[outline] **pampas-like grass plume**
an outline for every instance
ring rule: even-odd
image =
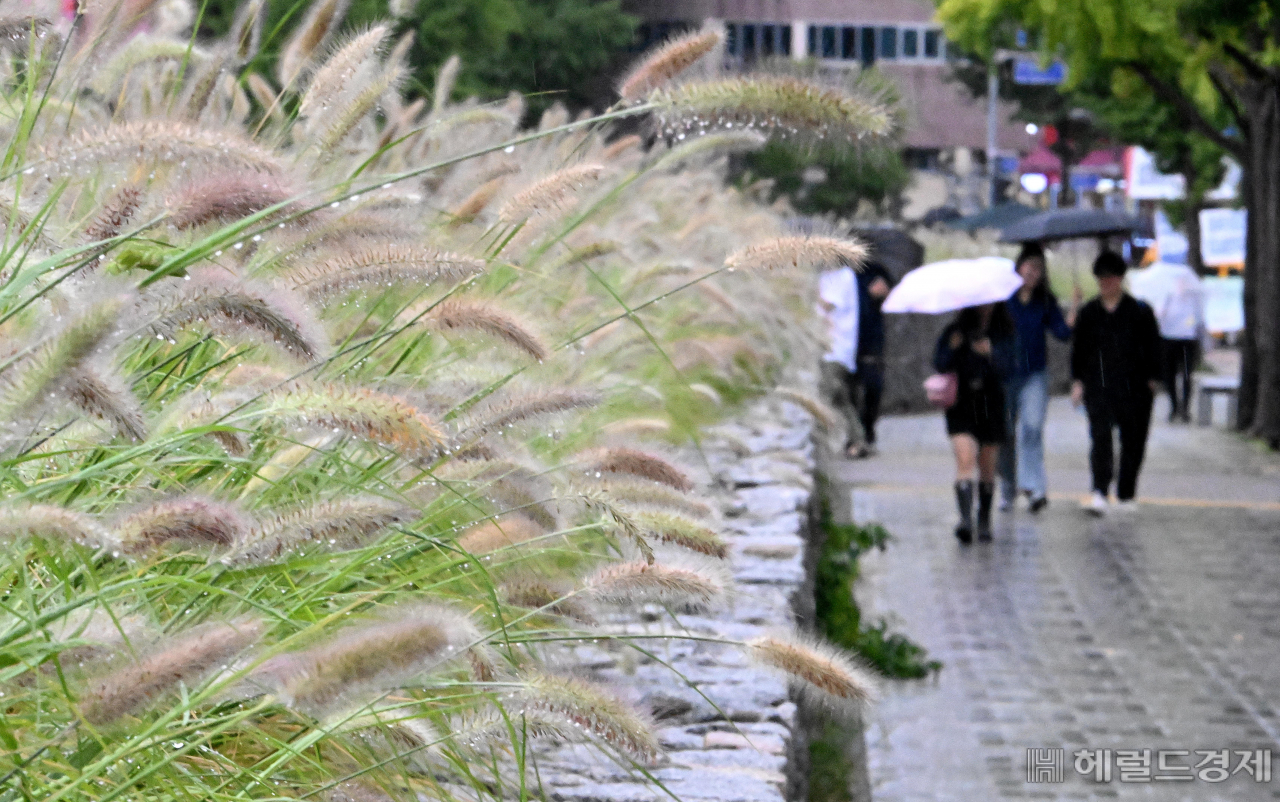
[[[639,509],[663,512],[674,512],[698,518],[709,516],[712,510],[709,504],[669,486],[646,480],[633,480],[622,477],[611,477],[592,481],[612,498]]]
[[[471,221],[485,209],[493,199],[506,181],[507,176],[503,175],[491,179],[485,182],[478,187],[451,211],[455,224]]]
[[[432,456],[444,443],[444,436],[435,423],[417,409],[395,396],[363,388],[319,387],[299,387],[275,394],[264,411],[269,416],[300,424],[340,430],[359,438],[385,446],[409,458],[426,458]]]
[[[823,236],[792,236],[779,237],[738,250],[725,259],[725,265],[732,269],[760,270],[789,266],[808,269],[844,265],[859,268],[867,256],[865,245],[853,240]]]
[[[462,442],[500,431],[518,423],[554,414],[592,406],[599,402],[599,396],[593,393],[570,389],[550,389],[509,398],[473,411],[459,438]]]
[[[413,516],[403,504],[378,497],[367,496],[318,503],[312,506],[279,514],[247,531],[222,561],[229,564],[271,562],[308,547],[319,546],[331,550],[343,550],[359,547],[393,524],[408,520]]]
[[[844,652],[828,644],[809,641],[792,636],[785,637],[767,636],[754,639],[746,644],[751,657],[764,665],[779,670],[803,686],[819,691],[826,700],[838,706],[858,705],[872,698],[875,691],[873,681]]]
[[[768,139],[756,131],[740,130],[712,133],[699,136],[674,148],[660,158],[653,166],[652,171],[675,170],[699,158],[716,157],[730,154],[750,152],[762,148]]]
[[[543,580],[526,576],[522,576],[506,580],[502,586],[502,595],[507,604],[519,607],[537,610],[565,617],[586,625],[593,625],[597,623],[596,619],[582,602],[567,589],[554,586]]]
[[[154,549],[171,542],[177,542],[199,546],[227,548],[244,539],[250,527],[250,519],[236,505],[198,496],[189,496],[159,502],[137,510],[116,521],[111,528],[120,550],[128,554],[136,554]]]
[[[483,260],[426,247],[395,244],[380,244],[355,249],[324,259],[310,261],[286,274],[285,279],[296,289],[313,299],[322,299],[364,287],[386,287],[398,284],[413,284],[426,286],[438,281],[457,282],[479,274],[486,267]]]
[[[458,539],[458,546],[470,554],[483,555],[535,539],[545,534],[545,530],[533,521],[522,515],[514,513],[502,516],[498,519],[481,523],[465,531]]]
[[[222,668],[260,638],[263,627],[259,621],[243,620],[234,622],[202,625],[161,643],[154,651],[137,661],[91,683],[80,699],[79,708],[84,719],[95,726],[102,726],[154,704],[181,684],[193,689],[208,675]]]
[[[67,381],[66,390],[70,402],[89,414],[109,422],[120,434],[135,441],[145,440],[147,434],[145,418],[140,403],[119,376],[110,371],[105,372],[84,366],[71,373]]]
[[[467,617],[452,609],[435,605],[401,605],[384,613],[380,618],[348,628],[329,641],[302,652],[281,655],[262,664],[254,673],[253,679],[272,690],[283,703],[290,707],[317,715],[350,705],[358,705],[398,687],[453,658],[465,655],[466,647],[479,638],[477,631]]]
[[[73,543],[96,549],[104,548],[115,542],[107,530],[92,517],[56,505],[36,504],[27,506],[9,507],[0,512],[0,542],[14,542],[27,537],[35,537],[63,543]]]
[[[437,305],[428,314],[426,320],[430,325],[447,330],[468,330],[479,331],[498,338],[524,352],[535,360],[543,361],[550,353],[539,336],[525,323],[509,312],[490,302],[473,302],[458,300],[448,300]]]
[[[146,312],[153,322],[149,326],[151,335],[173,339],[182,328],[199,320],[220,335],[235,339],[252,336],[278,345],[295,358],[312,360],[323,354],[327,347],[326,338],[321,327],[308,312],[285,291],[251,282],[237,281],[216,270],[194,272],[188,281],[168,281],[146,298]]]
[[[755,75],[726,77],[703,81],[694,81],[657,91],[652,98],[660,107],[659,118],[666,132],[701,129],[705,125],[723,127],[727,124],[774,131],[803,140],[829,142],[838,147],[868,135],[883,136],[892,132],[893,119],[885,107],[873,101],[847,93],[833,87],[822,87],[797,78],[782,76]]]
[[[518,695],[518,705],[528,710],[541,711],[562,717],[571,725],[583,731],[637,762],[651,764],[661,757],[662,751],[649,723],[635,710],[617,697],[594,684],[572,677],[543,674],[534,674],[523,677],[527,690]]]
[[[277,68],[277,76],[282,86],[287,88],[308,65],[337,29],[345,16],[351,0],[321,0],[310,7],[306,16],[282,49]]]
[[[669,83],[710,52],[719,44],[721,36],[715,31],[689,33],[666,42],[634,67],[619,85],[618,93],[622,99],[629,101],[641,100],[657,88]]]
[[[125,226],[133,217],[141,205],[144,195],[142,188],[135,186],[126,186],[119,189],[106,203],[99,214],[85,230],[87,240],[94,242],[108,239],[119,235]]]
[[[339,145],[346,138],[362,119],[376,108],[383,97],[396,88],[405,75],[405,70],[401,65],[393,64],[386,68],[357,94],[333,114],[332,121],[319,135],[317,144],[322,154],[327,154]],[[317,161],[317,167],[324,163],[322,159]]]
[[[376,58],[385,41],[389,31],[387,24],[379,24],[351,37],[332,54],[312,77],[298,107],[298,115],[304,117],[327,111],[346,90],[364,65]]]
[[[195,162],[222,169],[233,168],[277,174],[283,172],[277,157],[234,130],[200,128],[190,123],[171,120],[146,120],[114,123],[97,129],[87,129],[69,140],[62,141],[44,148],[42,157],[63,170],[119,162],[166,162],[170,163]]]
[[[647,562],[643,560],[610,565],[598,570],[583,583],[589,597],[608,604],[623,606],[631,606],[648,603],[702,607],[714,604],[724,597],[727,591],[727,581],[720,571],[703,565],[686,567]]]
[[[168,199],[169,223],[179,230],[189,229],[208,223],[224,224],[256,213],[286,201],[295,194],[274,176],[255,172],[231,173],[220,171],[198,177],[188,182]]]
[[[456,83],[461,67],[461,60],[457,54],[453,54],[446,60],[437,73],[432,96],[432,111],[437,113],[443,110],[448,103]]]
[[[693,484],[683,472],[661,457],[634,449],[622,447],[612,447],[586,453],[585,460],[587,473],[601,473],[622,474],[645,478],[687,492],[693,488]]]
[[[499,219],[506,224],[512,224],[546,211],[554,211],[563,208],[576,191],[599,178],[604,169],[600,164],[583,164],[558,170],[539,180],[507,201],[499,211]]]

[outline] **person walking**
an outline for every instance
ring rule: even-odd
[[[864,442],[849,453],[855,457],[869,457],[876,453],[876,425],[879,416],[884,382],[883,364],[885,340],[882,304],[892,287],[892,280],[886,268],[880,263],[872,261],[865,264],[856,277],[858,298],[856,352],[856,367],[852,376],[854,401],[858,408]]]
[[[821,393],[846,420],[845,454],[851,454],[860,448],[864,439],[857,409],[854,400],[859,311],[857,284],[853,269],[847,266],[825,271],[819,276],[818,288],[819,292],[818,312],[826,322],[829,350],[824,354],[821,366],[820,385]]]
[[[1016,348],[1004,386],[1006,421],[1006,435],[999,452],[998,473],[1001,479],[1001,510],[1011,510],[1018,494],[1025,494],[1029,500],[1028,510],[1036,514],[1047,505],[1047,483],[1044,461],[1043,431],[1047,414],[1048,388],[1046,331],[1061,341],[1069,341],[1080,303],[1079,288],[1075,290],[1070,309],[1065,316],[1048,284],[1044,251],[1038,243],[1026,243],[1015,261],[1016,269],[1024,284],[1005,304],[1016,333]]]
[[[1156,318],[1150,306],[1126,293],[1122,284],[1127,265],[1119,255],[1105,250],[1096,260],[1092,270],[1098,281],[1099,295],[1081,308],[1075,327],[1071,360],[1072,400],[1077,406],[1083,402],[1088,416],[1091,441],[1090,462],[1093,490],[1086,510],[1100,516],[1108,510],[1108,492],[1115,476],[1117,510],[1133,509],[1139,472],[1144,458],[1154,394],[1159,390],[1161,374],[1161,342]],[[1113,454],[1113,432],[1119,429],[1120,451],[1118,477]]]
[[[935,347],[934,368],[940,373],[954,373],[956,377],[956,400],[945,412],[946,429],[951,441],[956,464],[955,492],[959,515],[955,535],[963,545],[972,542],[974,530],[973,508],[976,472],[978,508],[976,525],[978,540],[991,540],[991,518],[998,448],[1005,437],[1005,420],[1002,370],[1007,369],[1014,345],[1014,328],[1003,303],[963,308],[941,334]]]

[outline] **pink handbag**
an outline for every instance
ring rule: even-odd
[[[955,372],[932,374],[922,383],[929,403],[936,408],[945,410],[954,405],[957,399],[958,385],[958,377]]]

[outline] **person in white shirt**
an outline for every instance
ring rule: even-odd
[[[859,305],[856,277],[852,268],[846,266],[822,272],[819,278],[818,286],[819,294],[818,311],[827,324],[827,339],[829,347],[822,360],[821,387],[824,397],[845,417],[847,430],[845,446],[846,456],[857,452],[864,438],[858,412],[854,404]]]
[[[1157,262],[1129,279],[1132,294],[1150,305],[1155,313],[1163,343],[1163,380],[1171,401],[1170,422],[1190,420],[1189,406],[1192,389],[1191,375],[1198,363],[1200,338],[1204,330],[1204,295],[1200,279],[1189,266],[1177,264]]]

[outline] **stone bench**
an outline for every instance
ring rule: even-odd
[[[1237,401],[1240,382],[1238,377],[1209,375],[1196,377],[1195,381],[1197,404],[1196,423],[1200,426],[1209,426],[1212,422],[1212,404],[1214,395],[1225,395],[1227,399],[1227,428],[1234,428],[1237,420]]]

